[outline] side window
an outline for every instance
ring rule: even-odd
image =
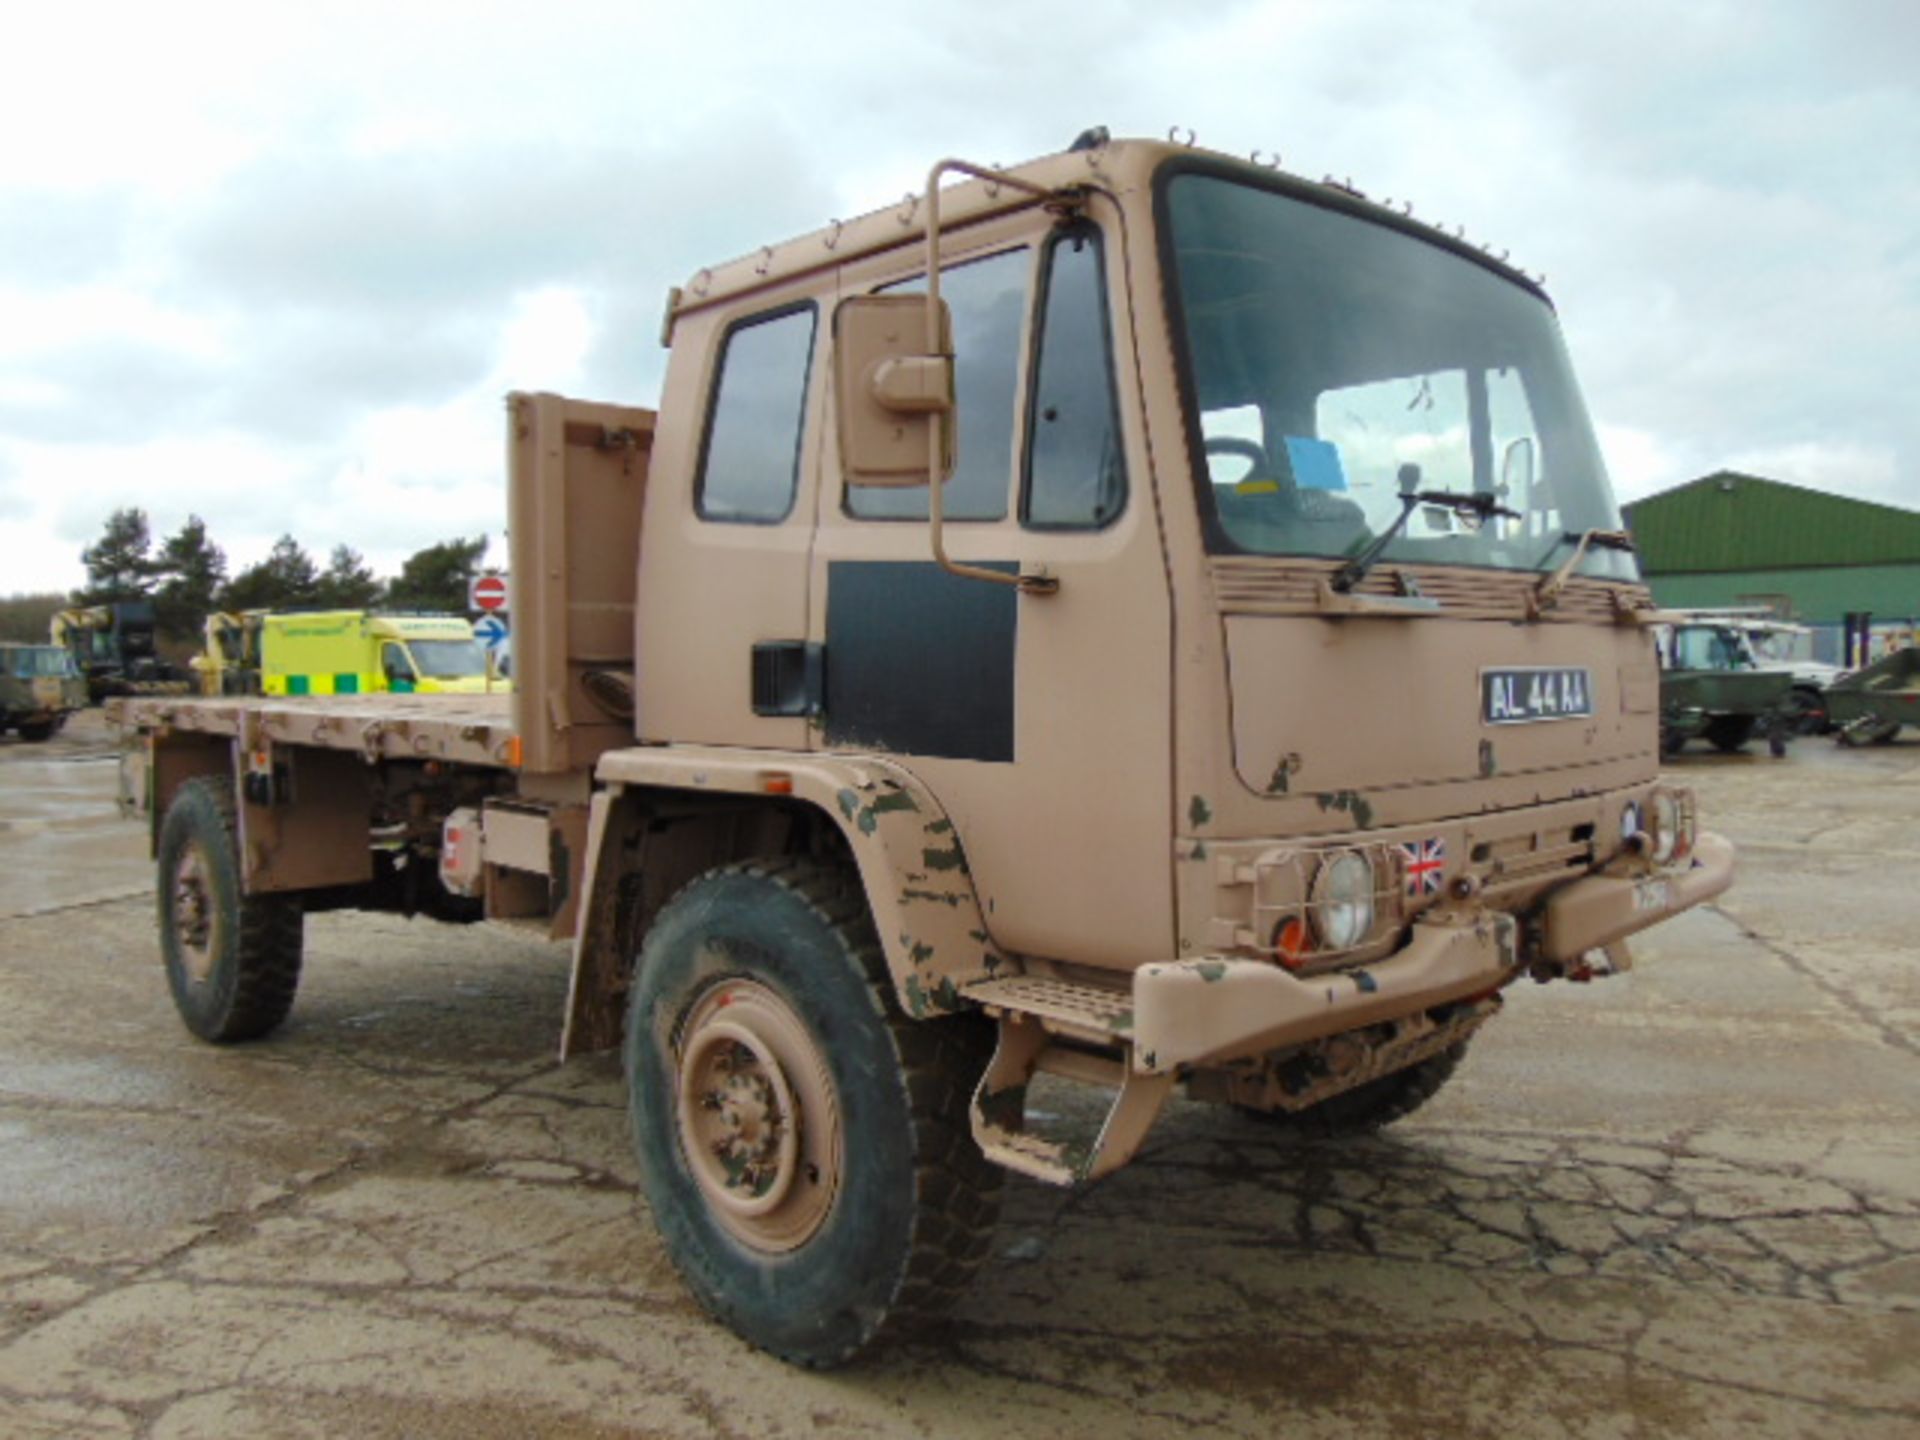
[[[708,520],[773,524],[785,518],[792,508],[799,473],[802,420],[816,315],[811,305],[741,322],[728,333],[722,351],[697,490],[697,512]]]
[[[1114,391],[1098,239],[1091,227],[1077,227],[1058,236],[1051,244],[1028,431],[1027,487],[1022,520],[1031,528],[1100,528],[1116,517],[1125,504],[1126,485]]]
[[[941,270],[941,293],[951,312],[956,361],[955,386],[958,422],[956,468],[943,493],[943,516],[948,520],[997,520],[1006,516],[1014,445],[1014,419],[1020,346],[1029,283],[1030,251],[1021,248]],[[854,517],[870,519],[924,519],[929,498],[923,489],[849,485],[846,508]],[[925,291],[923,277],[885,288],[892,293]]]

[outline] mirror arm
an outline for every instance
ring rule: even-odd
[[[926,354],[943,356],[951,367],[954,356],[942,350],[939,247],[940,235],[940,182],[943,175],[952,171],[1018,190],[1043,200],[1061,200],[1060,193],[1009,174],[948,157],[932,165],[927,180],[926,269]],[[955,576],[1013,585],[1024,593],[1051,594],[1058,591],[1059,580],[1044,573],[1015,575],[953,560],[946,553],[943,530],[944,457],[940,425],[929,426],[930,538],[933,557],[943,570]]]

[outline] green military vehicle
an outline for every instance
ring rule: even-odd
[[[1659,629],[1656,640],[1660,658],[1661,748],[1666,755],[1676,754],[1692,739],[1700,737],[1724,753],[1739,753],[1758,734],[1765,734],[1771,755],[1781,758],[1798,722],[1793,700],[1793,676],[1787,671],[1763,669],[1743,629],[1725,616],[1685,618]]]
[[[89,703],[86,683],[66,650],[60,646],[0,642],[0,733],[15,729],[24,740],[41,743],[51,738],[65,722],[68,715]]]
[[[1891,742],[1903,724],[1920,726],[1920,646],[1901,649],[1831,685],[1825,692],[1827,712],[1841,742],[1850,745]]]

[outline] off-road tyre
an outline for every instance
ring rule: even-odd
[[[1718,715],[1708,720],[1703,735],[1720,752],[1730,754],[1739,753],[1750,742],[1758,727],[1757,717],[1748,715]]]
[[[1333,1139],[1350,1138],[1373,1133],[1414,1113],[1439,1092],[1456,1070],[1468,1049],[1464,1040],[1414,1065],[1365,1083],[1299,1111],[1246,1111],[1251,1115],[1279,1122],[1305,1135]]]
[[[21,740],[32,743],[39,743],[49,741],[58,728],[57,722],[51,721],[21,724],[17,727]]]
[[[1787,705],[1796,734],[1815,735],[1827,733],[1833,728],[1829,718],[1827,704],[1820,691],[1809,686],[1796,686],[1790,693]]]
[[[165,814],[158,843],[157,904],[163,961],[175,1006],[188,1031],[210,1043],[231,1043],[261,1038],[277,1028],[288,1015],[296,994],[302,961],[304,914],[297,896],[248,894],[242,892],[234,798],[229,780],[202,776],[183,783]]]
[[[640,949],[629,998],[624,1052],[632,1134],[645,1195],[669,1255],[690,1291],[710,1313],[751,1343],[792,1363],[821,1369],[842,1364],[876,1341],[895,1339],[936,1321],[957,1300],[989,1252],[1003,1178],[972,1139],[968,1103],[990,1052],[992,1031],[983,1017],[966,1015],[911,1022],[900,1011],[857,877],[842,869],[791,857],[722,866],[691,881],[655,918]],[[730,1087],[744,1074],[766,1094],[769,1076],[786,1087],[804,1160],[834,1135],[838,1169],[765,1158],[768,1126],[745,1172],[732,1173],[742,1152],[726,1153],[738,1117],[705,1080],[716,1073]],[[786,1052],[768,1063],[763,1052],[712,1036],[727,1025],[770,1031],[790,1021]],[[777,1197],[772,1215],[744,1218],[727,1207],[762,1203],[763,1191]],[[712,1046],[735,1046],[717,1073],[703,1068]],[[775,1104],[752,1114],[781,1116]]]

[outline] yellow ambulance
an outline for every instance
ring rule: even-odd
[[[455,693],[506,692],[509,683],[495,675],[469,621],[447,615],[375,615],[356,610],[270,614],[261,619],[261,689],[268,695],[315,695],[381,692]]]

